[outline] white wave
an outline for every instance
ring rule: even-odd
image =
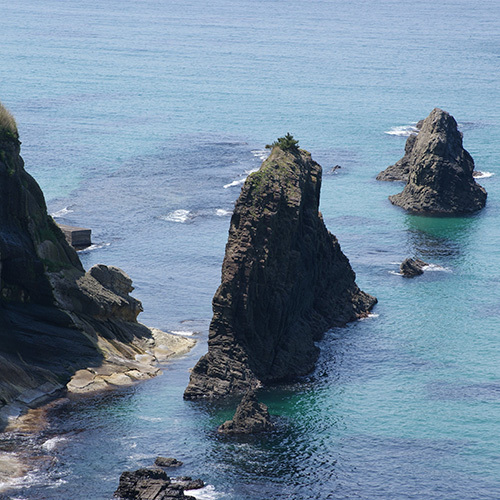
[[[175,330],[170,330],[169,332],[173,334],[187,336],[191,336],[196,334],[200,332],[193,331]]]
[[[394,136],[407,137],[411,135],[412,134],[418,133],[418,129],[413,125],[408,125],[404,126],[400,126],[392,127],[389,131],[385,131],[385,135],[386,134]]]
[[[62,442],[64,442],[68,440],[64,437],[60,436],[56,436],[54,437],[49,439],[42,444],[42,448],[46,450],[47,451],[52,451]]]
[[[69,207],[65,207],[60,210],[52,213],[51,212],[51,216],[54,218],[59,218],[63,217],[68,214],[74,212],[73,210],[69,209]]]
[[[215,500],[219,498],[224,495],[221,493],[216,491],[212,485],[208,485],[203,488],[195,490],[188,490],[188,494],[199,500]]]
[[[422,267],[423,272],[424,271],[431,272],[451,272],[453,271],[449,268],[445,267],[435,264],[429,264],[427,265]]]
[[[109,246],[110,246],[110,243],[95,243],[97,244],[93,244],[81,250],[79,250],[79,253],[84,253],[102,248]]]
[[[215,215],[221,217],[229,216],[232,215],[232,211],[220,208],[215,210]]]
[[[246,178],[244,178],[237,180],[233,181],[230,183],[224,185],[223,188],[225,189],[243,184],[245,182]]]
[[[392,270],[387,272],[389,273],[389,274],[398,276],[402,276],[404,275],[400,272],[392,271]]]
[[[243,184],[248,176],[249,175],[258,171],[260,169],[258,168],[253,168],[255,169],[246,170],[245,172],[246,176],[243,178],[235,180],[223,186],[224,188],[225,189]]]
[[[370,313],[365,317],[360,318],[360,321],[377,318],[379,317],[379,314],[374,313]]]
[[[270,151],[265,149],[263,150],[252,150],[251,153],[256,157],[264,161],[266,159],[267,159],[270,153]]]
[[[159,417],[140,416],[138,416],[139,419],[150,422],[159,422],[163,421],[163,418]],[[136,447],[136,443],[134,443],[134,446],[130,446],[134,448]]]
[[[160,219],[171,222],[182,223],[186,223],[194,217],[192,213],[188,210],[182,209],[178,209],[164,216],[160,216]]]
[[[476,179],[480,179],[487,178],[494,176],[495,174],[491,172],[478,172],[476,173],[480,175],[474,175],[475,180]]]

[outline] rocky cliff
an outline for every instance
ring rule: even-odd
[[[118,268],[97,266],[85,272],[74,249],[68,245],[62,233],[47,212],[44,197],[37,183],[24,169],[17,129],[11,116],[0,103],[0,407],[17,398],[18,402],[35,405],[47,395],[63,388],[76,371],[92,367],[98,371],[105,360],[113,359],[115,368],[131,382],[134,377],[141,378],[156,373],[157,369],[138,361],[137,355],[153,352],[154,342],[152,331],[135,320],[142,309],[140,302],[128,296],[132,288],[130,278]],[[111,376],[113,371],[107,366],[107,375]],[[87,385],[91,382],[89,375]]]
[[[486,191],[473,179],[474,162],[470,154],[463,148],[462,135],[458,130],[456,120],[445,111],[435,108],[423,122],[421,129],[417,136],[408,139],[404,158],[400,161],[406,165],[408,172],[407,184],[401,193],[388,197],[392,203],[414,213],[437,215],[452,215],[470,213],[477,211],[484,207],[487,198]]]
[[[232,393],[245,393],[250,387],[291,379],[313,370],[319,351],[315,344],[329,327],[345,324],[366,314],[377,300],[357,288],[354,273],[337,240],[326,228],[318,210],[322,170],[306,151],[299,150],[293,143],[288,149],[276,145],[258,172],[249,176],[244,185],[232,216],[222,271],[222,280],[213,300],[213,317],[210,328],[208,353],[200,359],[194,368],[184,396],[188,399],[223,396]]]

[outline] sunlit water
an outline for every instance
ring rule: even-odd
[[[173,456],[186,463],[177,473],[201,477],[210,486],[195,495],[206,499],[241,500],[282,499],[445,500],[498,499],[500,495],[500,275],[499,149],[500,117],[498,88],[499,18],[497,1],[390,1],[271,1],[215,0],[211,2],[142,0],[133,2],[114,1],[0,0],[2,17],[0,98],[18,119],[26,165],[45,191],[50,212],[61,222],[92,227],[94,246],[79,255],[87,268],[99,262],[121,266],[134,278],[135,295],[144,302],[143,323],[167,330],[193,332],[199,343],[191,354],[166,366],[163,375],[136,387],[97,397],[71,400],[52,409],[48,428],[37,436],[4,435],[1,448],[30,455],[33,471],[9,492],[14,498],[62,500],[110,500],[121,472],[152,464],[156,455]],[[218,284],[231,211],[245,175],[259,166],[266,153],[264,146],[289,130],[324,168],[321,208],[327,227],[336,234],[357,275],[360,287],[380,299],[372,317],[326,334],[316,372],[291,386],[267,390],[261,394],[278,426],[273,434],[240,439],[217,436],[216,427],[233,414],[235,401],[213,404],[182,401],[189,370],[205,350],[212,296]],[[476,216],[444,219],[408,216],[386,199],[403,186],[374,181],[377,173],[402,156],[407,133],[437,105],[456,116],[478,170],[492,174],[479,180],[489,192],[487,207]],[[399,264],[407,256],[418,256],[432,265],[423,276],[410,280],[398,276]]]

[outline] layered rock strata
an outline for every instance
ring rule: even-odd
[[[405,154],[408,171],[408,180],[404,190],[400,193],[389,197],[390,202],[414,213],[436,215],[457,215],[475,212],[483,208],[486,202],[486,191],[473,179],[474,162],[469,153],[463,148],[462,135],[458,130],[456,120],[445,111],[435,108],[424,121],[419,133],[412,142],[411,151]]]
[[[306,151],[293,147],[283,149],[275,144],[270,155],[258,171],[247,178],[233,212],[222,270],[222,280],[213,300],[213,318],[209,330],[208,353],[201,358],[193,369],[184,397],[188,399],[225,396],[232,393],[244,393],[251,387],[292,379],[313,370],[319,350],[315,344],[329,327],[342,325],[365,315],[376,302],[375,298],[361,291],[355,283],[355,275],[336,238],[326,228],[318,210],[322,170]]]
[[[131,280],[124,272],[114,267],[96,266],[85,273],[76,252],[67,242],[62,232],[47,213],[44,197],[37,183],[24,169],[24,163],[20,155],[20,143],[15,123],[6,110],[0,104],[0,408],[17,398],[18,405],[34,406],[61,390],[76,372],[74,391],[117,386],[152,376],[158,372],[155,362],[160,355],[167,355],[168,348],[160,349],[159,344],[169,344],[170,335],[152,330],[137,322],[137,316],[142,309],[140,302],[128,295],[132,290]],[[183,347],[176,342],[184,343],[184,339],[173,339],[171,352],[188,348],[193,342],[187,338]]]
[[[272,424],[267,406],[258,402],[255,390],[249,390],[243,397],[235,412],[233,419],[225,422],[218,428],[218,432],[224,434],[251,434],[269,431],[273,429],[274,425]]]

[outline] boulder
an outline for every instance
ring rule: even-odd
[[[200,479],[193,479],[189,476],[182,476],[180,477],[172,478],[172,483],[181,486],[185,490],[189,490],[200,489],[204,487],[205,485],[204,481]]]
[[[178,484],[174,484],[162,469],[150,469],[145,468],[130,472],[123,472],[120,477],[118,489],[115,492],[114,496],[122,500],[174,500],[178,499],[189,500],[196,500],[193,496],[185,496],[183,487]]]
[[[157,457],[155,461],[155,465],[161,467],[178,467],[183,465],[183,462],[176,459],[177,458],[163,457]]]
[[[403,276],[408,277],[414,277],[423,274],[424,270],[422,269],[429,264],[419,259],[406,258],[401,264],[400,267],[400,271]]]
[[[408,180],[404,190],[400,193],[389,197],[390,202],[413,213],[433,215],[457,215],[475,212],[483,208],[486,202],[486,191],[473,179],[474,162],[469,153],[463,148],[462,139],[462,134],[458,131],[455,119],[445,111],[435,108],[424,121],[421,130],[415,138],[407,159],[409,167]]]
[[[274,426],[271,421],[267,406],[258,402],[255,390],[250,390],[245,394],[237,408],[233,419],[225,422],[218,428],[218,432],[224,434],[253,434],[272,430]]]
[[[321,166],[311,159],[311,154],[294,146],[286,148],[276,144],[258,171],[248,177],[237,200],[231,220],[222,271],[221,283],[213,299],[213,318],[209,329],[208,353],[201,358],[193,369],[184,397],[188,399],[244,394],[251,388],[292,379],[310,372],[315,365],[319,350],[315,344],[330,327],[343,325],[365,315],[376,302],[375,298],[361,291],[355,283],[355,275],[336,238],[328,231],[318,210],[322,171]]]

